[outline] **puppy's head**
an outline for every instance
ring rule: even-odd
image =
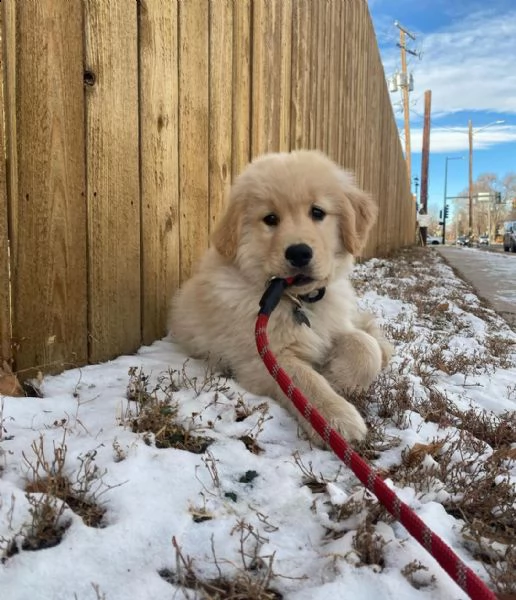
[[[238,266],[244,277],[264,282],[273,276],[303,275],[303,292],[329,284],[340,264],[351,264],[351,257],[359,252],[365,243],[368,233],[376,218],[377,208],[368,194],[358,189],[351,174],[342,170],[322,153],[315,151],[299,151],[295,152],[264,155],[250,164],[236,180],[231,190],[228,208],[213,235],[213,244],[221,255]]]

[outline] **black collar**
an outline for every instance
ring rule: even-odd
[[[285,294],[298,308],[302,308],[302,303],[309,303],[309,304],[317,302],[323,298],[327,288],[323,287],[306,294],[302,295],[294,295],[287,291]]]
[[[311,323],[303,309],[302,303],[313,303],[317,302],[323,298],[327,289],[323,287],[304,295],[293,295],[286,291],[286,296],[294,303],[293,314],[295,321],[300,325],[304,324],[311,328]]]

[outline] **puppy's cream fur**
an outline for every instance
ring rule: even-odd
[[[171,332],[191,356],[206,358],[219,367],[229,368],[239,383],[252,393],[272,397],[292,411],[296,410],[267,371],[256,350],[254,332],[259,300],[270,278],[301,273],[312,277],[311,283],[289,290],[294,294],[305,294],[325,286],[327,292],[321,301],[302,305],[312,327],[297,323],[294,317],[292,300],[285,296],[271,316],[268,330],[270,345],[279,362],[316,408],[348,439],[362,439],[366,433],[366,425],[356,408],[342,396],[346,391],[367,388],[390,358],[391,348],[368,315],[358,312],[354,292],[348,278],[356,255],[363,246],[377,214],[376,206],[368,195],[356,187],[353,177],[316,150],[264,155],[252,162],[236,180],[232,188],[227,209],[213,235],[213,244],[204,257],[196,273],[183,287],[174,299],[171,315]],[[313,257],[307,268],[295,268],[284,258],[287,246],[304,243],[313,249]],[[327,214],[322,220],[314,220],[311,210],[315,205]],[[267,225],[263,219],[271,214],[277,215],[279,222],[274,226]],[[312,435],[311,427],[301,419],[302,426]]]

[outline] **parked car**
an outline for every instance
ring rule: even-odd
[[[509,250],[516,253],[516,221],[504,222],[504,228],[503,245],[504,251],[508,252]]]
[[[462,235],[457,238],[457,240],[456,244],[460,246],[465,246],[470,247],[472,242],[472,238],[468,235]]]
[[[428,236],[427,234],[426,240],[426,244],[429,245],[437,245],[442,244],[442,237],[432,236]]]
[[[478,244],[481,246],[482,245],[489,245],[489,236],[486,234],[484,234],[479,236]]]

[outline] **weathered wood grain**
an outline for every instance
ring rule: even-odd
[[[143,342],[148,344],[167,333],[168,307],[174,290],[178,287],[180,278],[178,123],[179,112],[178,89],[178,0],[147,0],[140,4],[139,21],[139,81],[141,200],[142,329]]]
[[[280,20],[279,26],[280,42],[279,47],[276,48],[276,58],[271,66],[274,70],[278,64],[280,70],[279,87],[276,92],[278,105],[278,114],[276,118],[279,119],[279,145],[278,149],[281,151],[290,151],[291,107],[291,95],[292,65],[291,53],[292,43],[292,2],[297,0],[281,0],[278,9]]]
[[[101,361],[128,352],[165,334],[169,299],[208,246],[210,232],[225,206],[225,190],[252,157],[264,152],[306,148],[321,148],[340,164],[356,171],[359,183],[374,194],[380,206],[380,217],[363,256],[383,255],[414,240],[415,208],[373,28],[365,0],[120,0],[16,1],[2,2],[3,78],[5,85],[2,107],[7,163],[0,165],[0,282],[8,278],[7,242],[11,248],[12,308],[6,286],[0,289],[0,357],[10,356],[11,315],[18,367],[26,374],[42,365],[53,371],[67,364]]]
[[[254,0],[253,5],[253,53],[252,76],[252,157],[267,152],[286,151],[290,149],[290,96],[291,60],[291,36],[292,4],[291,0]]]
[[[333,160],[338,161],[338,156],[339,104],[338,99],[340,83],[340,30],[339,32],[340,18],[341,2],[331,2],[330,8],[329,27],[330,31],[329,44],[329,81],[328,104],[328,117],[327,132],[328,141],[327,146],[329,155]]]
[[[0,162],[0,368],[4,361],[10,361],[12,357],[11,352],[11,326],[10,303],[10,276],[9,253],[8,214],[8,207],[6,161],[2,158]],[[0,43],[0,107],[4,107],[4,88],[3,83],[5,79],[5,46]],[[0,152],[2,157],[6,157],[6,145],[4,121],[0,112]],[[5,30],[4,26],[5,16],[4,9],[0,6],[0,30],[3,40]]]
[[[90,360],[96,362],[136,350],[141,342],[140,229],[140,204],[139,161],[137,4],[118,0],[85,0],[85,38],[87,81],[90,85],[86,86],[88,238],[89,262],[89,326]]]
[[[319,73],[319,4],[315,2],[310,2],[311,41],[310,62],[310,79],[309,102],[309,148],[313,149],[317,148],[318,130],[318,101],[319,87],[318,83]]]
[[[312,42],[311,31],[311,5],[309,0],[300,0],[292,4],[292,62],[291,119],[291,149],[310,148],[310,96],[311,74],[310,63]]]
[[[251,0],[233,0],[233,63],[232,72],[233,76],[232,93],[232,180],[236,177],[244,168],[250,160],[251,136],[251,120],[250,116],[251,96]]]
[[[233,0],[220,0],[215,4],[210,2],[209,35],[209,192],[209,232],[210,234],[224,210],[226,203],[226,197],[232,177],[232,143],[233,105],[232,101],[233,81]]]
[[[6,41],[9,45],[8,61],[13,61],[7,79],[9,108],[8,123],[10,139],[9,152],[11,186],[9,193],[13,227],[11,231],[13,336],[16,344],[16,369],[27,375],[37,369],[57,371],[66,366],[87,362],[86,314],[87,286],[83,79],[82,4],[80,0],[58,3],[47,0],[40,1],[11,3]]]
[[[180,162],[179,166],[180,208],[181,279],[185,279],[191,274],[193,267],[208,246],[209,226],[209,28],[209,2],[205,0],[190,0],[179,4],[179,111],[179,144]]]

